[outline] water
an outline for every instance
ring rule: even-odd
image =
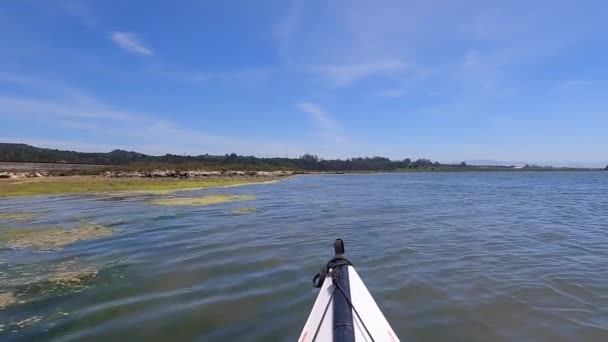
[[[301,176],[275,184],[184,192],[179,195],[192,196],[214,193],[256,195],[256,201],[201,207],[161,207],[150,205],[150,197],[116,198],[90,195],[5,199],[0,201],[1,211],[28,211],[44,213],[32,224],[40,226],[68,224],[78,218],[113,228],[114,236],[75,243],[61,250],[46,252],[0,250],[0,271],[10,275],[0,287],[16,287],[11,283],[42,275],[55,264],[69,262],[101,269],[97,277],[82,290],[28,294],[29,301],[0,310],[0,324],[4,323],[1,340],[105,340],[296,341],[317,294],[311,287],[311,278],[331,255],[333,238],[342,237],[346,242],[347,253],[401,340],[524,341],[608,341],[608,172],[486,173],[429,173]],[[231,211],[242,206],[258,208],[254,214],[234,215]],[[35,322],[9,325],[34,316]]]

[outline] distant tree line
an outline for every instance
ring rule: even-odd
[[[435,167],[439,168],[443,164],[426,159],[420,159],[413,161],[408,158],[398,161],[391,160],[384,157],[361,158],[361,157],[342,160],[341,159],[329,160],[324,160],[320,159],[315,155],[306,154],[295,160],[298,168],[306,170],[331,171],[391,171],[401,169],[411,169]]]
[[[464,163],[453,165],[446,165],[426,159],[412,160],[408,158],[401,160],[391,160],[385,157],[359,158],[325,160],[311,154],[305,154],[298,158],[260,158],[252,156],[241,156],[236,154],[187,156],[168,154],[161,156],[152,156],[140,153],[121,150],[116,150],[106,153],[89,153],[40,148],[24,144],[18,144],[0,143],[0,161],[13,162],[36,162],[71,163],[122,166],[147,167],[163,167],[192,168],[199,167],[213,169],[255,170],[280,170],[331,171],[393,171],[403,169],[438,169],[442,167],[459,168],[465,168],[470,167]]]

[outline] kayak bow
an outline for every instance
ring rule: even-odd
[[[318,341],[337,342],[360,342],[364,341],[375,342],[386,341],[395,342],[399,340],[349,260],[344,255],[344,243],[341,239],[337,239],[334,244],[335,255],[313,280],[314,286],[321,289],[298,341],[303,342]]]

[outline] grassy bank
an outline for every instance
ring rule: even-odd
[[[171,191],[187,189],[227,186],[258,183],[271,180],[263,178],[222,177],[199,180],[151,179],[143,178],[110,178],[87,176],[70,176],[65,177],[30,178],[26,179],[0,179],[0,197],[28,196],[37,195],[51,195],[73,193],[91,193],[114,192],[131,191],[152,192]]]

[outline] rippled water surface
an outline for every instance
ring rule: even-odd
[[[32,212],[40,215],[28,221],[0,220],[0,229],[74,225],[79,219],[111,228],[113,235],[76,243],[48,252],[0,249],[0,292],[14,293],[20,301],[0,310],[0,340],[118,341],[123,340],[288,341],[296,340],[316,297],[310,279],[331,256],[333,239],[340,237],[346,241],[347,253],[401,340],[526,341],[608,341],[608,172],[489,173],[442,173],[300,176],[273,184],[182,192],[164,197],[222,194],[255,196],[256,200],[204,206],[153,206],[150,196],[123,197],[91,195],[0,199],[0,212]],[[45,281],[57,266],[98,271],[97,276],[76,286],[48,290]],[[257,209],[236,211],[246,206]]]

